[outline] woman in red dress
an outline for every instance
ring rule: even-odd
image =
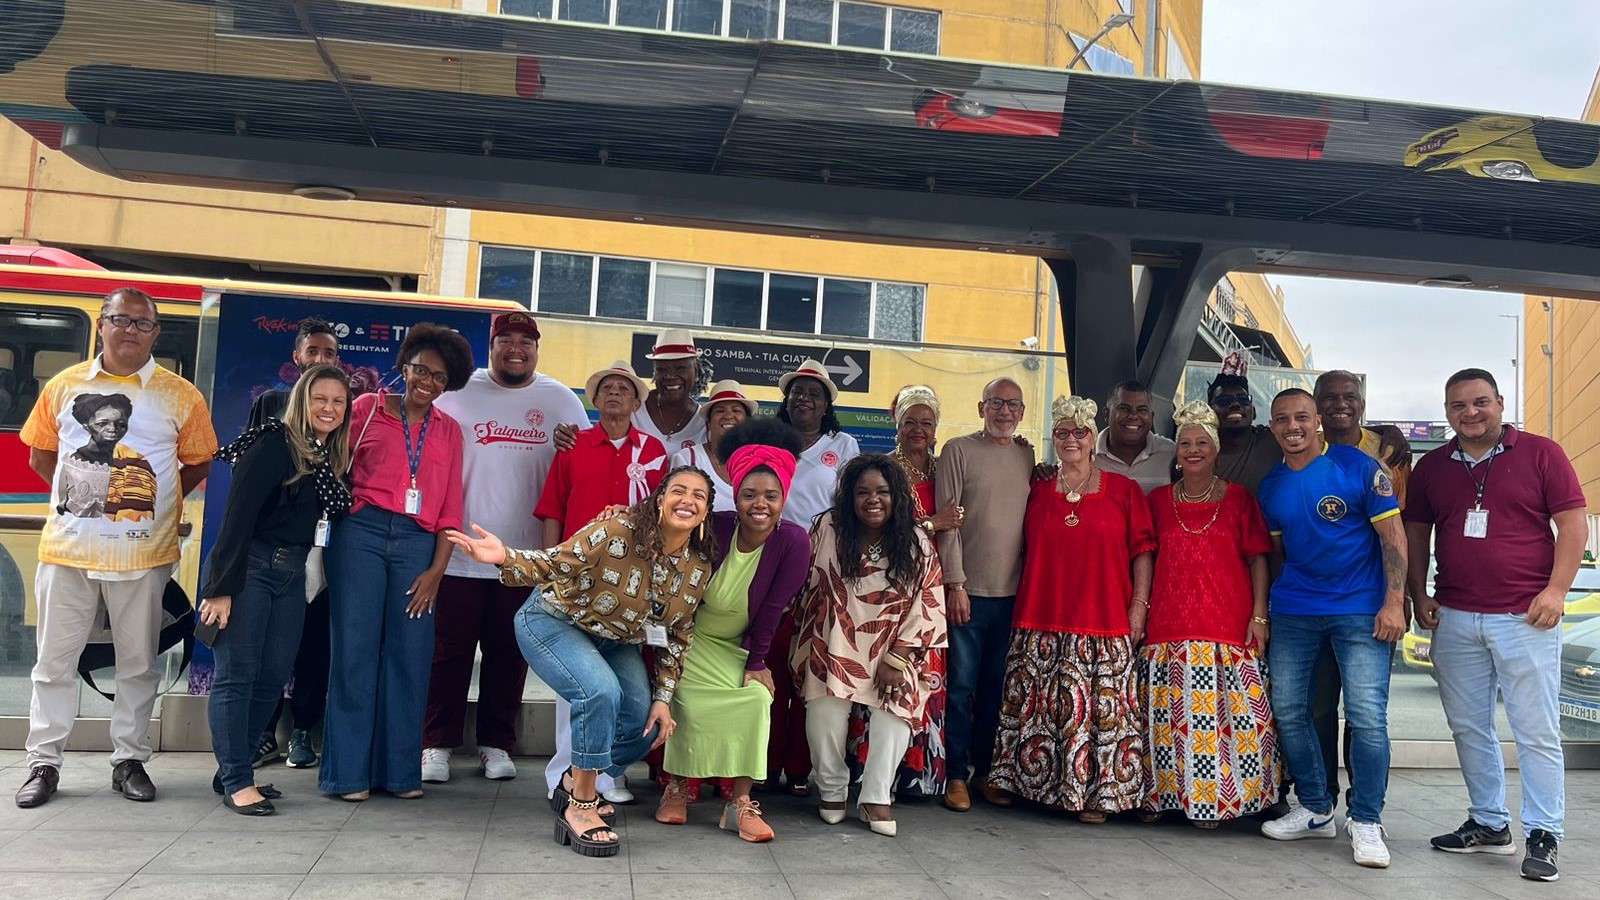
[[[1260,663],[1268,640],[1268,578],[1266,556],[1272,545],[1260,508],[1249,492],[1214,475],[1218,452],[1217,417],[1209,405],[1196,400],[1175,412],[1181,482],[1153,490],[1148,499],[1161,550],[1156,558],[1150,610],[1141,658],[1143,698],[1148,714],[1142,819],[1153,820],[1169,809],[1183,813],[1196,827],[1214,828],[1219,822],[1259,812],[1277,801],[1279,757],[1275,729]]]
[[[1135,649],[1142,636],[1148,606],[1155,538],[1143,492],[1131,478],[1101,470],[1093,463],[1095,403],[1082,397],[1058,398],[1052,407],[1052,441],[1061,464],[1056,477],[1033,482],[1024,524],[1026,551],[1014,616],[990,785],[1042,805],[1078,812],[1082,822],[1102,823],[1108,814],[1134,809],[1142,800],[1142,743]]]

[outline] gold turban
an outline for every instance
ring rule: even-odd
[[[1052,418],[1052,429],[1059,426],[1064,422],[1070,422],[1078,427],[1094,429],[1098,408],[1095,402],[1086,398],[1075,396],[1057,397],[1051,406]]]
[[[918,405],[927,406],[933,413],[936,423],[940,416],[940,402],[932,389],[924,385],[917,384],[904,387],[896,394],[892,414],[897,428],[911,408]]]
[[[1198,427],[1204,430],[1214,445],[1220,446],[1218,431],[1219,420],[1215,412],[1207,402],[1200,400],[1194,400],[1185,404],[1174,412],[1173,417],[1176,428],[1175,436],[1181,435],[1182,430],[1187,427]]]

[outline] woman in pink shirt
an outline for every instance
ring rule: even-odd
[[[465,387],[475,365],[467,340],[446,327],[423,323],[410,328],[398,354],[405,392],[367,394],[352,403],[352,509],[331,535],[326,560],[330,594],[331,668],[319,789],[351,801],[366,800],[371,789],[386,790],[403,799],[420,798],[422,725],[434,644],[434,601],[452,549],[443,532],[462,527],[462,436],[457,422],[433,406],[439,395]]]

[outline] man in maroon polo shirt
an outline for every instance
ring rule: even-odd
[[[1469,817],[1456,831],[1432,838],[1433,848],[1458,853],[1516,854],[1506,803],[1504,766],[1494,721],[1498,688],[1518,751],[1522,795],[1520,818],[1527,842],[1522,877],[1554,882],[1564,815],[1564,764],[1559,729],[1560,627],[1565,598],[1579,567],[1588,532],[1583,493],[1570,461],[1556,442],[1502,423],[1504,404],[1492,374],[1482,369],[1464,369],[1447,379],[1445,413],[1457,437],[1423,457],[1412,474],[1404,516],[1410,552],[1408,579],[1418,621],[1433,630],[1432,652],[1442,700],[1469,795]],[[1434,597],[1426,593],[1430,537],[1437,563]]]

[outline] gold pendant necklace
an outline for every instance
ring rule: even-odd
[[[881,542],[869,545],[866,549],[866,556],[870,562],[877,563],[881,561],[884,555]]]
[[[1214,475],[1204,494],[1197,498],[1193,498],[1183,490],[1180,482],[1178,488],[1173,491],[1173,509],[1175,518],[1183,531],[1191,535],[1200,535],[1206,532],[1217,520],[1220,515],[1222,504],[1218,501],[1209,520],[1198,529],[1192,529],[1184,522],[1179,502],[1180,492],[1186,502],[1196,503],[1209,502],[1218,482]]]
[[[1069,527],[1076,527],[1081,521],[1077,514],[1077,506],[1083,499],[1083,491],[1094,477],[1095,469],[1091,466],[1087,475],[1076,487],[1068,488],[1065,494],[1066,501],[1074,505],[1064,520],[1064,524]],[[1059,486],[1065,487],[1064,483]]]

